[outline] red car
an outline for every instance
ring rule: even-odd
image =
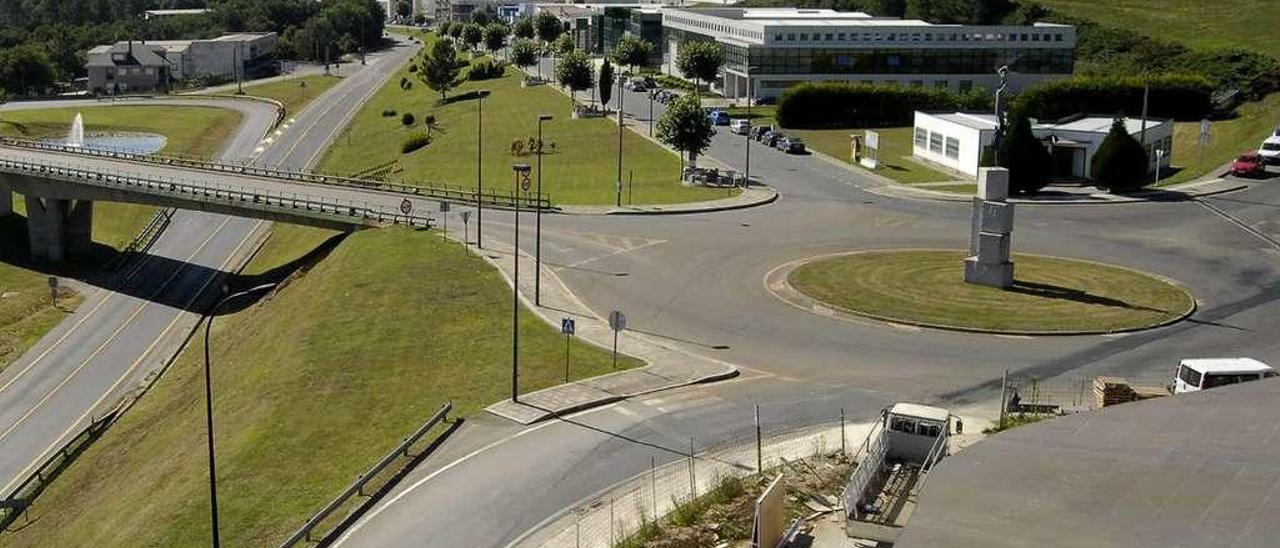
[[[1261,155],[1256,151],[1251,151],[1243,154],[1233,161],[1230,167],[1230,174],[1237,176],[1257,176],[1265,173],[1265,167],[1263,163]]]

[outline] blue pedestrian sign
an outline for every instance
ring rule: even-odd
[[[574,319],[570,318],[563,318],[561,325],[561,332],[567,335],[571,335],[575,334],[576,327]]]

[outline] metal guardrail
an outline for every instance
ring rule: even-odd
[[[179,167],[224,173],[232,173],[255,177],[281,179],[312,184],[371,190],[416,196],[462,203],[479,203],[491,207],[514,207],[518,203],[521,208],[532,209],[536,206],[545,210],[551,208],[550,195],[544,195],[541,199],[515,194],[503,194],[495,192],[481,193],[478,198],[475,189],[444,186],[414,186],[380,181],[307,172],[257,167],[248,165],[219,163],[201,159],[153,154],[140,154],[123,151],[69,146],[46,142],[0,137],[0,144],[17,147],[76,155],[99,157],[134,162]]]
[[[98,171],[91,171],[73,167],[0,159],[0,170],[12,174],[53,178],[76,184],[86,184],[103,188],[124,190],[161,196],[229,205],[241,208],[277,213],[293,213],[301,210],[310,212],[312,217],[325,217],[345,223],[353,218],[371,222],[401,224],[416,227],[431,228],[434,224],[434,218],[410,215],[370,208],[367,204],[287,193],[276,193],[260,190],[236,189],[214,184],[185,182],[177,179],[156,179]]]
[[[937,438],[921,467],[917,480],[909,495],[913,497],[918,495],[923,489],[925,484],[937,462],[942,459],[946,455],[948,435],[940,435]]]
[[[390,464],[403,455],[408,457],[408,448],[417,442],[431,429],[446,419],[447,415],[452,409],[452,401],[444,404],[431,418],[393,450],[381,459],[372,467],[359,477],[336,498],[327,504],[281,544],[281,548],[288,548],[302,541],[312,541],[311,532],[323,521],[355,495],[362,494],[364,486],[371,480],[386,469]]]
[[[0,499],[0,531],[4,530],[18,518],[35,498],[63,469],[72,459],[82,451],[110,425],[121,411],[124,401],[101,417],[92,420],[88,426],[47,459],[31,474],[11,492],[5,495],[5,499]]]

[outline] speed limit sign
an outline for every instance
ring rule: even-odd
[[[522,174],[522,178],[520,184],[522,190],[527,191],[529,190],[531,185],[529,176],[527,172]]]
[[[399,208],[402,214],[408,215],[412,212],[413,206],[410,200],[406,198],[400,204]]]

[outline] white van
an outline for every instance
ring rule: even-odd
[[[1275,135],[1263,141],[1258,150],[1264,164],[1280,164],[1280,135]],[[1276,131],[1280,134],[1280,129]]]
[[[1250,381],[1276,376],[1277,374],[1268,364],[1252,358],[1220,358],[1216,359],[1184,359],[1180,361],[1172,387],[1175,394],[1193,392],[1220,386]]]

